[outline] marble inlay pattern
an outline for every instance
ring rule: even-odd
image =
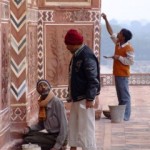
[[[38,28],[38,44],[37,42],[38,46],[38,77],[39,79],[44,78],[44,44],[43,37],[44,39],[43,34],[44,30],[43,29],[43,22],[53,22],[53,11],[39,11],[39,15]]]
[[[17,122],[24,121],[25,123],[26,119],[26,109],[25,105],[12,105],[11,110],[11,120]]]
[[[62,85],[60,89],[60,87],[58,88],[52,88],[53,93],[57,96],[62,99],[66,98],[68,94],[68,89],[65,85],[64,88]]]
[[[11,58],[11,88],[11,96],[15,97],[14,98],[12,102],[11,100],[11,103],[16,103],[17,101],[21,101],[19,100],[24,97],[24,101],[25,100],[26,86],[26,81],[25,77],[26,73],[26,33],[24,32],[26,29],[26,12],[25,14],[26,1],[24,0],[17,1],[11,0],[10,3],[11,15],[10,13],[11,27],[11,54],[10,52]],[[16,81],[17,79],[17,83]]]

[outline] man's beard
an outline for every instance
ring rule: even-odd
[[[50,89],[48,89],[46,90],[40,94],[41,96],[41,100],[45,100],[48,95],[50,91]]]

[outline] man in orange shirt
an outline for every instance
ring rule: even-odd
[[[115,78],[115,83],[116,89],[119,105],[126,105],[124,120],[127,121],[130,119],[131,109],[131,103],[129,89],[128,79],[130,75],[130,64],[131,66],[134,62],[134,51],[132,47],[128,41],[132,38],[132,32],[127,29],[121,29],[121,31],[116,35],[114,34],[112,29],[107,19],[107,18],[106,14],[102,13],[102,15],[101,15],[105,22],[107,30],[110,35],[112,40],[115,44],[115,51],[114,56],[111,57],[114,59],[113,68],[113,74]]]

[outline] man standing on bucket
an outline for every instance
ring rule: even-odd
[[[71,110],[69,120],[69,136],[68,143],[69,141],[70,150],[76,150],[78,146],[79,147],[82,147],[82,150],[96,150],[95,129],[95,115],[94,104],[96,95],[98,95],[100,91],[100,71],[98,59],[96,57],[93,52],[87,45],[83,44],[83,36],[78,31],[74,29],[71,29],[66,33],[65,38],[65,42],[67,49],[71,52],[73,56],[70,63],[69,72],[69,100],[72,101]]]
[[[114,34],[112,29],[107,19],[107,18],[106,14],[102,13],[102,15],[101,15],[105,22],[107,30],[110,35],[112,40],[115,44],[115,51],[114,56],[111,57],[114,59],[113,70],[113,74],[115,77],[115,83],[116,89],[119,105],[126,105],[125,111],[124,120],[127,121],[130,119],[131,111],[131,103],[129,89],[128,79],[130,75],[130,64],[131,66],[134,62],[134,51],[132,47],[128,41],[132,38],[132,34],[129,30],[124,28],[116,35]]]

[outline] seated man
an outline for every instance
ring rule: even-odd
[[[37,82],[37,91],[40,95],[39,104],[39,121],[37,124],[30,127],[27,127],[24,131],[25,134],[24,143],[28,143],[37,144],[40,146],[41,146],[42,150],[62,150],[64,145],[66,145],[67,133],[67,119],[65,109],[62,100],[61,101],[58,97],[54,96],[53,92],[51,91],[51,87],[48,81],[43,79],[42,79]]]

